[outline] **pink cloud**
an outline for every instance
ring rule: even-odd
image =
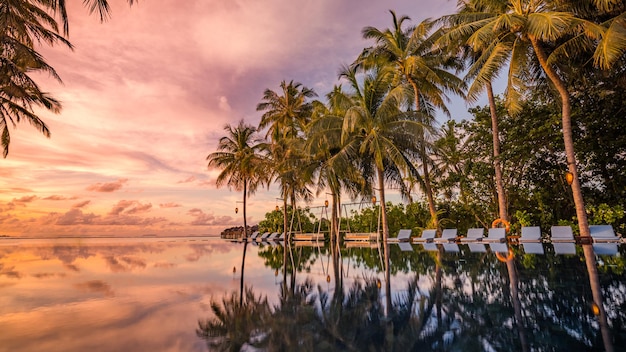
[[[80,202],[73,205],[72,204],[72,208],[82,208],[89,204],[92,201],[88,200],[85,200],[87,201]]]
[[[162,208],[174,208],[183,206],[177,203],[169,202],[167,203],[163,203],[159,204],[159,207]]]
[[[88,186],[87,189],[88,191],[103,192],[113,192],[118,190],[122,188],[124,184],[129,180],[125,179],[120,179],[116,181],[108,183],[98,183]]]
[[[217,217],[212,214],[208,214],[204,213],[200,208],[194,208],[189,210],[187,214],[195,218],[190,224],[194,226],[204,226],[227,225],[235,225],[237,222],[230,216],[221,216]]]
[[[11,201],[14,203],[22,205],[26,203],[30,203],[39,198],[35,195],[31,195],[33,196],[26,196],[19,198],[15,198]]]
[[[97,220],[100,216],[96,215],[92,213],[88,214],[84,214],[80,209],[74,208],[62,215],[57,218],[55,224],[58,225],[65,226],[83,224],[93,224],[95,220]],[[55,214],[49,214],[53,216]]]
[[[190,183],[196,180],[196,177],[194,176],[190,176],[185,179],[177,182],[179,184],[186,183]]]
[[[120,200],[112,209],[109,213],[109,215],[119,215],[123,213],[128,214],[136,214],[143,213],[149,211],[152,207],[151,203],[146,204],[142,204],[138,201]]]
[[[67,200],[73,200],[78,198],[76,197],[68,197],[57,195],[53,195],[41,199],[45,200],[60,201]]]

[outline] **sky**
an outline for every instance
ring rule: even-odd
[[[12,129],[9,156],[0,162],[0,236],[49,237],[58,236],[217,235],[225,228],[242,225],[241,211],[235,215],[235,206],[241,208],[242,193],[226,188],[216,188],[215,180],[220,170],[207,169],[206,156],[216,150],[218,139],[225,135],[224,126],[242,121],[257,126],[261,115],[256,109],[265,89],[279,90],[280,81],[295,81],[314,89],[321,98],[338,82],[337,74],[341,65],[351,63],[361,50],[372,43],[361,39],[361,29],[367,25],[383,29],[391,25],[390,8],[400,15],[409,15],[412,24],[455,12],[457,0],[262,0],[144,0],[130,7],[125,0],[110,0],[111,18],[103,24],[77,1],[68,1],[70,22],[69,38],[74,50],[61,46],[39,48],[62,79],[62,84],[46,76],[36,76],[37,83],[64,104],[60,115],[43,111],[39,114],[51,130],[51,138],[46,138],[25,122]],[[248,201],[248,224],[256,224],[280,202],[277,189],[259,189]],[[467,117],[467,105],[457,98],[450,107],[455,119]]]

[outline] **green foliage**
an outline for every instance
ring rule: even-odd
[[[308,233],[316,231],[319,225],[318,220],[308,207],[303,209],[298,208],[298,211],[294,213],[291,206],[288,206],[287,211],[288,226],[289,226],[288,230]],[[283,232],[283,213],[282,208],[278,210],[274,210],[265,214],[264,220],[260,221],[258,226],[261,233],[266,232]]]

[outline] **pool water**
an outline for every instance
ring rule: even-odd
[[[66,239],[38,240],[0,239],[0,351],[203,351],[227,348],[250,350],[328,350],[547,351],[626,351],[626,246],[614,244],[593,247],[597,273],[589,273],[581,245],[538,244],[508,247],[504,244],[423,245],[389,244],[389,279],[385,275],[384,247],[376,243],[361,243],[336,249],[314,243],[297,243],[286,252],[281,244],[242,244],[215,238],[182,238]],[[603,324],[593,297],[593,280],[599,283],[607,324]]]

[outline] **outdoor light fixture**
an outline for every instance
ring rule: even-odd
[[[599,316],[600,314],[600,309],[598,305],[594,302],[592,305],[592,311],[594,315]]]
[[[328,200],[325,200],[324,204],[326,208],[327,206],[328,208],[329,203]]]
[[[376,204],[376,199],[377,201],[376,196],[373,196],[371,199],[373,204]]]
[[[238,207],[235,208],[235,212],[237,215],[238,211]]]
[[[275,210],[278,211],[279,211],[279,207],[280,206],[276,205]]]
[[[377,279],[376,285],[377,283],[377,288],[378,288],[380,289],[382,285],[382,284],[380,279]]]
[[[326,279],[327,283],[330,283],[331,279],[330,275],[327,275]]]
[[[570,171],[566,172],[565,177],[568,184],[569,185],[573,184],[574,176]]]

